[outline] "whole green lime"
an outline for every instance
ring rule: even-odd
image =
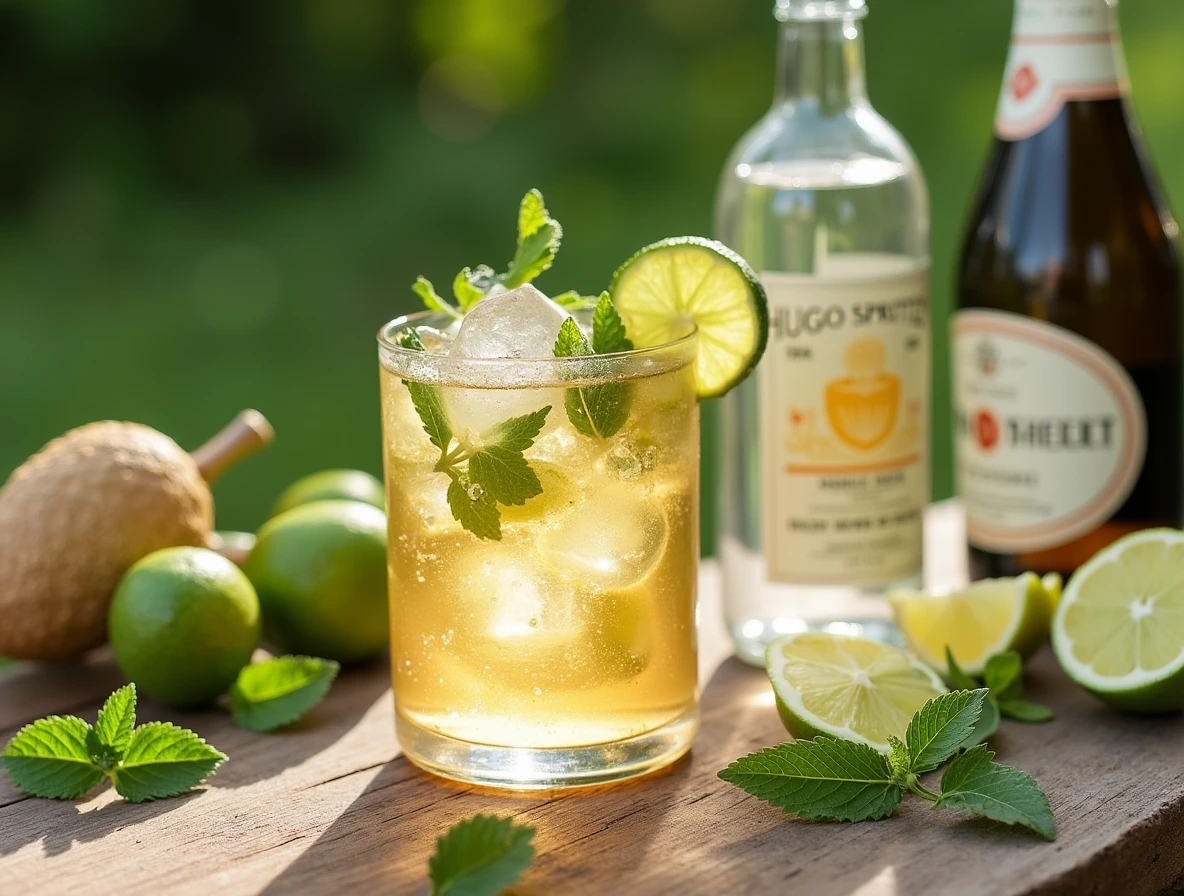
[[[389,640],[388,622],[386,516],[380,509],[357,501],[320,501],[296,507],[271,519],[258,531],[256,544],[244,568],[259,595],[267,637],[283,650],[332,659],[345,663],[365,660],[381,652]]]
[[[317,501],[334,500],[355,500],[381,508],[385,507],[383,484],[371,474],[357,470],[335,469],[318,472],[299,479],[282,492],[272,510],[272,517],[299,506]]]
[[[149,697],[174,708],[205,705],[226,692],[251,657],[260,637],[261,618],[259,601],[249,580],[237,566],[214,551],[193,547],[171,547],[153,552],[132,566],[117,586],[108,614],[108,634],[117,662],[127,678]]]

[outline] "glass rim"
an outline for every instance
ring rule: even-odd
[[[691,352],[687,362],[693,361],[699,329],[693,320],[686,318],[686,333],[661,344],[618,352],[583,356],[531,358],[471,358],[419,351],[401,346],[394,340],[395,334],[411,326],[428,325],[430,321],[442,322],[449,317],[441,312],[426,310],[402,315],[387,322],[378,329],[377,340],[382,354],[407,362],[397,366],[433,367],[439,369],[450,368],[455,374],[467,371],[473,374],[484,372],[526,371],[535,375],[527,379],[610,379],[622,375],[617,369],[639,360],[682,352]],[[588,362],[593,359],[606,371],[603,376],[588,376]],[[466,380],[471,377],[447,377]]]

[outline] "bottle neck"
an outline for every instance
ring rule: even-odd
[[[996,119],[996,133],[1003,139],[1021,139],[1042,129],[1053,121],[1067,102],[1112,99],[1125,96],[1128,88],[1113,0],[1016,0],[1011,41]]]
[[[855,16],[817,21],[787,21],[782,23],[778,56],[778,72],[774,98],[774,105],[807,103],[817,105],[823,114],[831,114],[848,108],[866,99],[863,41],[860,22]]]

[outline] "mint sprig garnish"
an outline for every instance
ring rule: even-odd
[[[436,293],[433,283],[421,275],[416,280],[412,287],[413,291],[419,296],[429,310],[446,314],[456,319],[462,317],[459,311]]]
[[[953,686],[961,688],[976,688],[985,684],[989,691],[988,705],[984,707],[984,717],[993,711],[995,726],[981,735],[974,743],[982,742],[997,730],[999,716],[1026,723],[1042,723],[1054,719],[1054,713],[1050,708],[1026,699],[1023,689],[1023,659],[1018,653],[1011,651],[991,656],[985,665],[982,684],[961,670],[948,647],[946,653],[948,672],[947,678]]]
[[[927,702],[911,721],[903,738],[892,737],[887,757],[865,745],[825,736],[782,744],[740,758],[718,773],[720,777],[770,804],[804,818],[849,821],[875,820],[890,817],[906,792],[938,805],[962,809],[1000,822],[1021,825],[1050,840],[1055,839],[1054,822],[1046,796],[1032,777],[1019,770],[992,762],[994,753],[979,745],[954,758],[942,776],[940,791],[934,792],[921,783],[919,776],[940,766],[956,754],[977,723],[987,696],[986,688],[940,695]]]
[[[547,211],[542,195],[537,189],[531,189],[520,202],[517,223],[517,241],[514,254],[505,272],[498,274],[486,265],[464,268],[453,278],[452,289],[456,305],[450,303],[437,293],[431,282],[420,275],[411,288],[428,309],[458,319],[486,296],[496,284],[511,289],[531,282],[551,266],[560,247],[563,233],[561,225]],[[575,292],[565,292],[553,300],[567,308],[587,306],[589,300]]]
[[[328,692],[340,668],[336,661],[313,657],[288,655],[269,659],[243,668],[228,695],[232,717],[239,727],[258,732],[272,731],[296,721],[320,702]]]
[[[482,539],[501,540],[499,505],[521,505],[542,492],[542,486],[524,454],[542,429],[551,407],[547,406],[529,414],[511,418],[488,428],[476,441],[456,438],[440,387],[403,379],[429,441],[441,452],[434,471],[448,475],[451,480],[446,492],[446,498],[454,517],[467,530]],[[402,348],[424,352],[423,342],[412,328],[400,332],[396,341]]]
[[[512,818],[479,814],[453,825],[446,834],[437,839],[436,853],[429,859],[429,875],[432,885],[431,896],[495,896],[514,884],[530,864],[535,853],[532,841],[537,829],[513,822]]]
[[[608,438],[620,430],[628,418],[632,397],[631,384],[622,382],[608,382],[602,384],[566,389],[564,402],[567,415],[573,426],[583,435],[600,439]],[[573,318],[567,318],[561,327],[553,351],[556,357],[575,357],[631,350],[633,345],[626,335],[624,325],[607,292],[600,295],[593,316],[593,332],[591,343]]]
[[[516,251],[505,274],[498,279],[509,289],[532,281],[551,266],[560,246],[563,233],[561,225],[548,214],[541,192],[532,188],[524,197],[519,208]]]
[[[119,794],[133,803],[186,793],[206,779],[227,757],[191,731],[163,722],[150,722],[135,728],[136,686],[130,683],[114,692],[105,703],[94,726],[75,716],[51,716],[22,727],[0,754],[0,764],[20,790],[36,796],[57,799],[78,799],[105,778],[111,780]]]

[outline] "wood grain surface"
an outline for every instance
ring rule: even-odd
[[[454,822],[476,811],[507,813],[538,827],[536,861],[513,892],[526,896],[553,894],[857,894],[861,896],[1018,896],[1022,894],[1157,894],[1184,875],[1184,719],[1136,719],[1111,712],[1066,680],[1047,651],[1029,666],[1030,691],[1058,711],[1056,722],[1036,727],[1006,721],[994,742],[1000,760],[1032,772],[1048,791],[1060,835],[1054,844],[913,800],[886,821],[853,825],[799,822],[718,780],[716,771],[738,755],[785,739],[764,673],[730,658],[720,619],[714,568],[704,568],[702,730],[690,755],[663,773],[628,784],[560,794],[513,795],[450,784],[420,772],[397,753],[386,669],[380,667],[344,672],[327,700],[296,726],[272,736],[239,731],[222,712],[172,713],[145,701],[139,717],[168,719],[193,728],[232,757],[203,790],[186,797],[139,805],[124,804],[108,789],[76,803],[25,798],[0,774],[0,894],[314,893],[426,894],[426,864],[436,838]],[[74,712],[92,720],[101,700],[120,680],[111,660],[100,655],[83,667],[49,670],[20,667],[0,672],[0,743],[21,724],[49,712]]]

